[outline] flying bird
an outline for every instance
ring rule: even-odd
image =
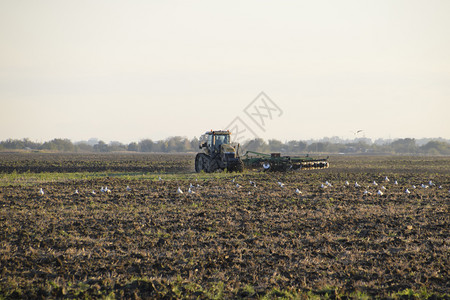
[[[351,131],[355,136],[360,133],[364,131],[362,130],[357,130],[356,132],[352,131]]]

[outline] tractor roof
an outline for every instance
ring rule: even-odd
[[[228,130],[218,130],[214,131],[212,130],[205,133],[206,134],[211,135],[209,134],[220,135],[229,135],[232,133]]]

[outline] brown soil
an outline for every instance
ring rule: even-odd
[[[334,168],[290,173],[250,173],[227,175],[198,176],[194,173],[174,178],[132,179],[106,177],[98,179],[43,183],[38,185],[0,186],[0,296],[15,298],[80,297],[95,298],[113,294],[118,298],[174,298],[178,297],[209,298],[215,293],[226,298],[263,296],[277,289],[280,297],[286,290],[296,295],[310,293],[335,297],[359,292],[378,297],[387,297],[406,289],[427,291],[425,295],[449,295],[449,247],[450,159],[437,159],[441,164],[430,172],[412,169],[411,165],[419,165],[415,159],[409,164],[403,159],[391,158],[368,160],[363,164],[360,159],[345,160],[338,158]],[[106,185],[111,192],[99,192]],[[195,193],[187,193],[191,183]],[[176,194],[178,186],[184,194]],[[45,195],[38,194],[41,187]],[[355,181],[362,186],[356,189]],[[298,188],[302,194],[294,192]]]

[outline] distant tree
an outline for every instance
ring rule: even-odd
[[[109,152],[109,148],[107,144],[105,142],[101,141],[100,141],[95,145],[94,146],[94,151],[97,152]]]
[[[190,148],[195,152],[199,150],[199,139],[195,137],[190,141]]]
[[[305,151],[307,146],[307,143],[302,141],[298,141],[292,140],[287,143],[287,151],[293,153],[301,153]]]
[[[127,150],[126,146],[123,144],[117,141],[111,141],[108,146],[109,147],[109,151],[123,151]]]
[[[21,141],[23,142],[23,146],[26,148],[34,149],[38,149],[41,145],[41,144],[36,142],[32,142],[30,139],[26,138],[25,138]]]
[[[148,139],[144,139],[146,140],[141,140],[138,145],[138,148],[140,152],[154,152],[155,144],[152,140]]]
[[[166,140],[167,144],[167,152],[185,152],[186,150],[186,145],[185,141],[186,139],[179,136],[176,136],[174,137],[169,138]]]
[[[307,147],[308,152],[326,152],[326,146],[329,144],[327,143],[320,142],[316,142],[311,144]]]
[[[243,148],[249,151],[263,152],[268,151],[268,146],[266,142],[262,139],[261,138],[257,138],[249,141],[245,143]]]
[[[420,151],[423,153],[431,155],[450,155],[450,144],[444,142],[438,141],[431,141],[420,147]]]
[[[403,139],[399,139],[391,143],[390,146],[394,153],[416,153],[417,151],[417,146],[415,140],[416,139],[407,138]]]
[[[137,152],[139,151],[139,147],[137,143],[135,142],[131,142],[133,143],[128,144],[127,149],[128,151],[132,151]]]
[[[270,152],[283,152],[281,151],[286,150],[286,146],[280,141],[278,140],[272,139],[268,141],[268,148]]]
[[[75,150],[78,152],[92,152],[94,151],[94,147],[86,142],[80,142],[75,144]]]
[[[44,143],[41,147],[41,149],[57,151],[69,152],[73,152],[75,149],[75,147],[69,139],[54,139],[52,140]]]
[[[23,149],[25,146],[24,142],[22,140],[12,139],[8,139],[4,141],[3,140],[1,144],[4,149]]]

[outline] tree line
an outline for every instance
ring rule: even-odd
[[[269,153],[271,152],[292,153],[313,153],[378,154],[411,154],[434,155],[450,155],[450,145],[449,141],[440,139],[420,143],[416,140],[411,138],[399,139],[387,142],[379,141],[373,143],[370,139],[364,138],[349,141],[335,140],[328,138],[317,141],[297,141],[295,140],[284,142],[274,139],[266,141],[260,138],[247,141],[240,146],[240,153],[243,154],[246,150]],[[104,153],[109,152],[140,152],[147,153],[151,152],[160,153],[178,153],[197,152],[199,143],[197,138],[190,139],[177,136],[168,138],[164,140],[154,141],[150,139],[145,139],[138,142],[133,142],[126,144],[114,141],[107,143],[103,141],[95,139],[81,142],[73,142],[68,139],[62,139],[58,138],[44,142],[34,142],[29,139],[9,139],[0,142],[0,151],[15,150],[42,151],[71,152],[81,153],[98,152]]]

